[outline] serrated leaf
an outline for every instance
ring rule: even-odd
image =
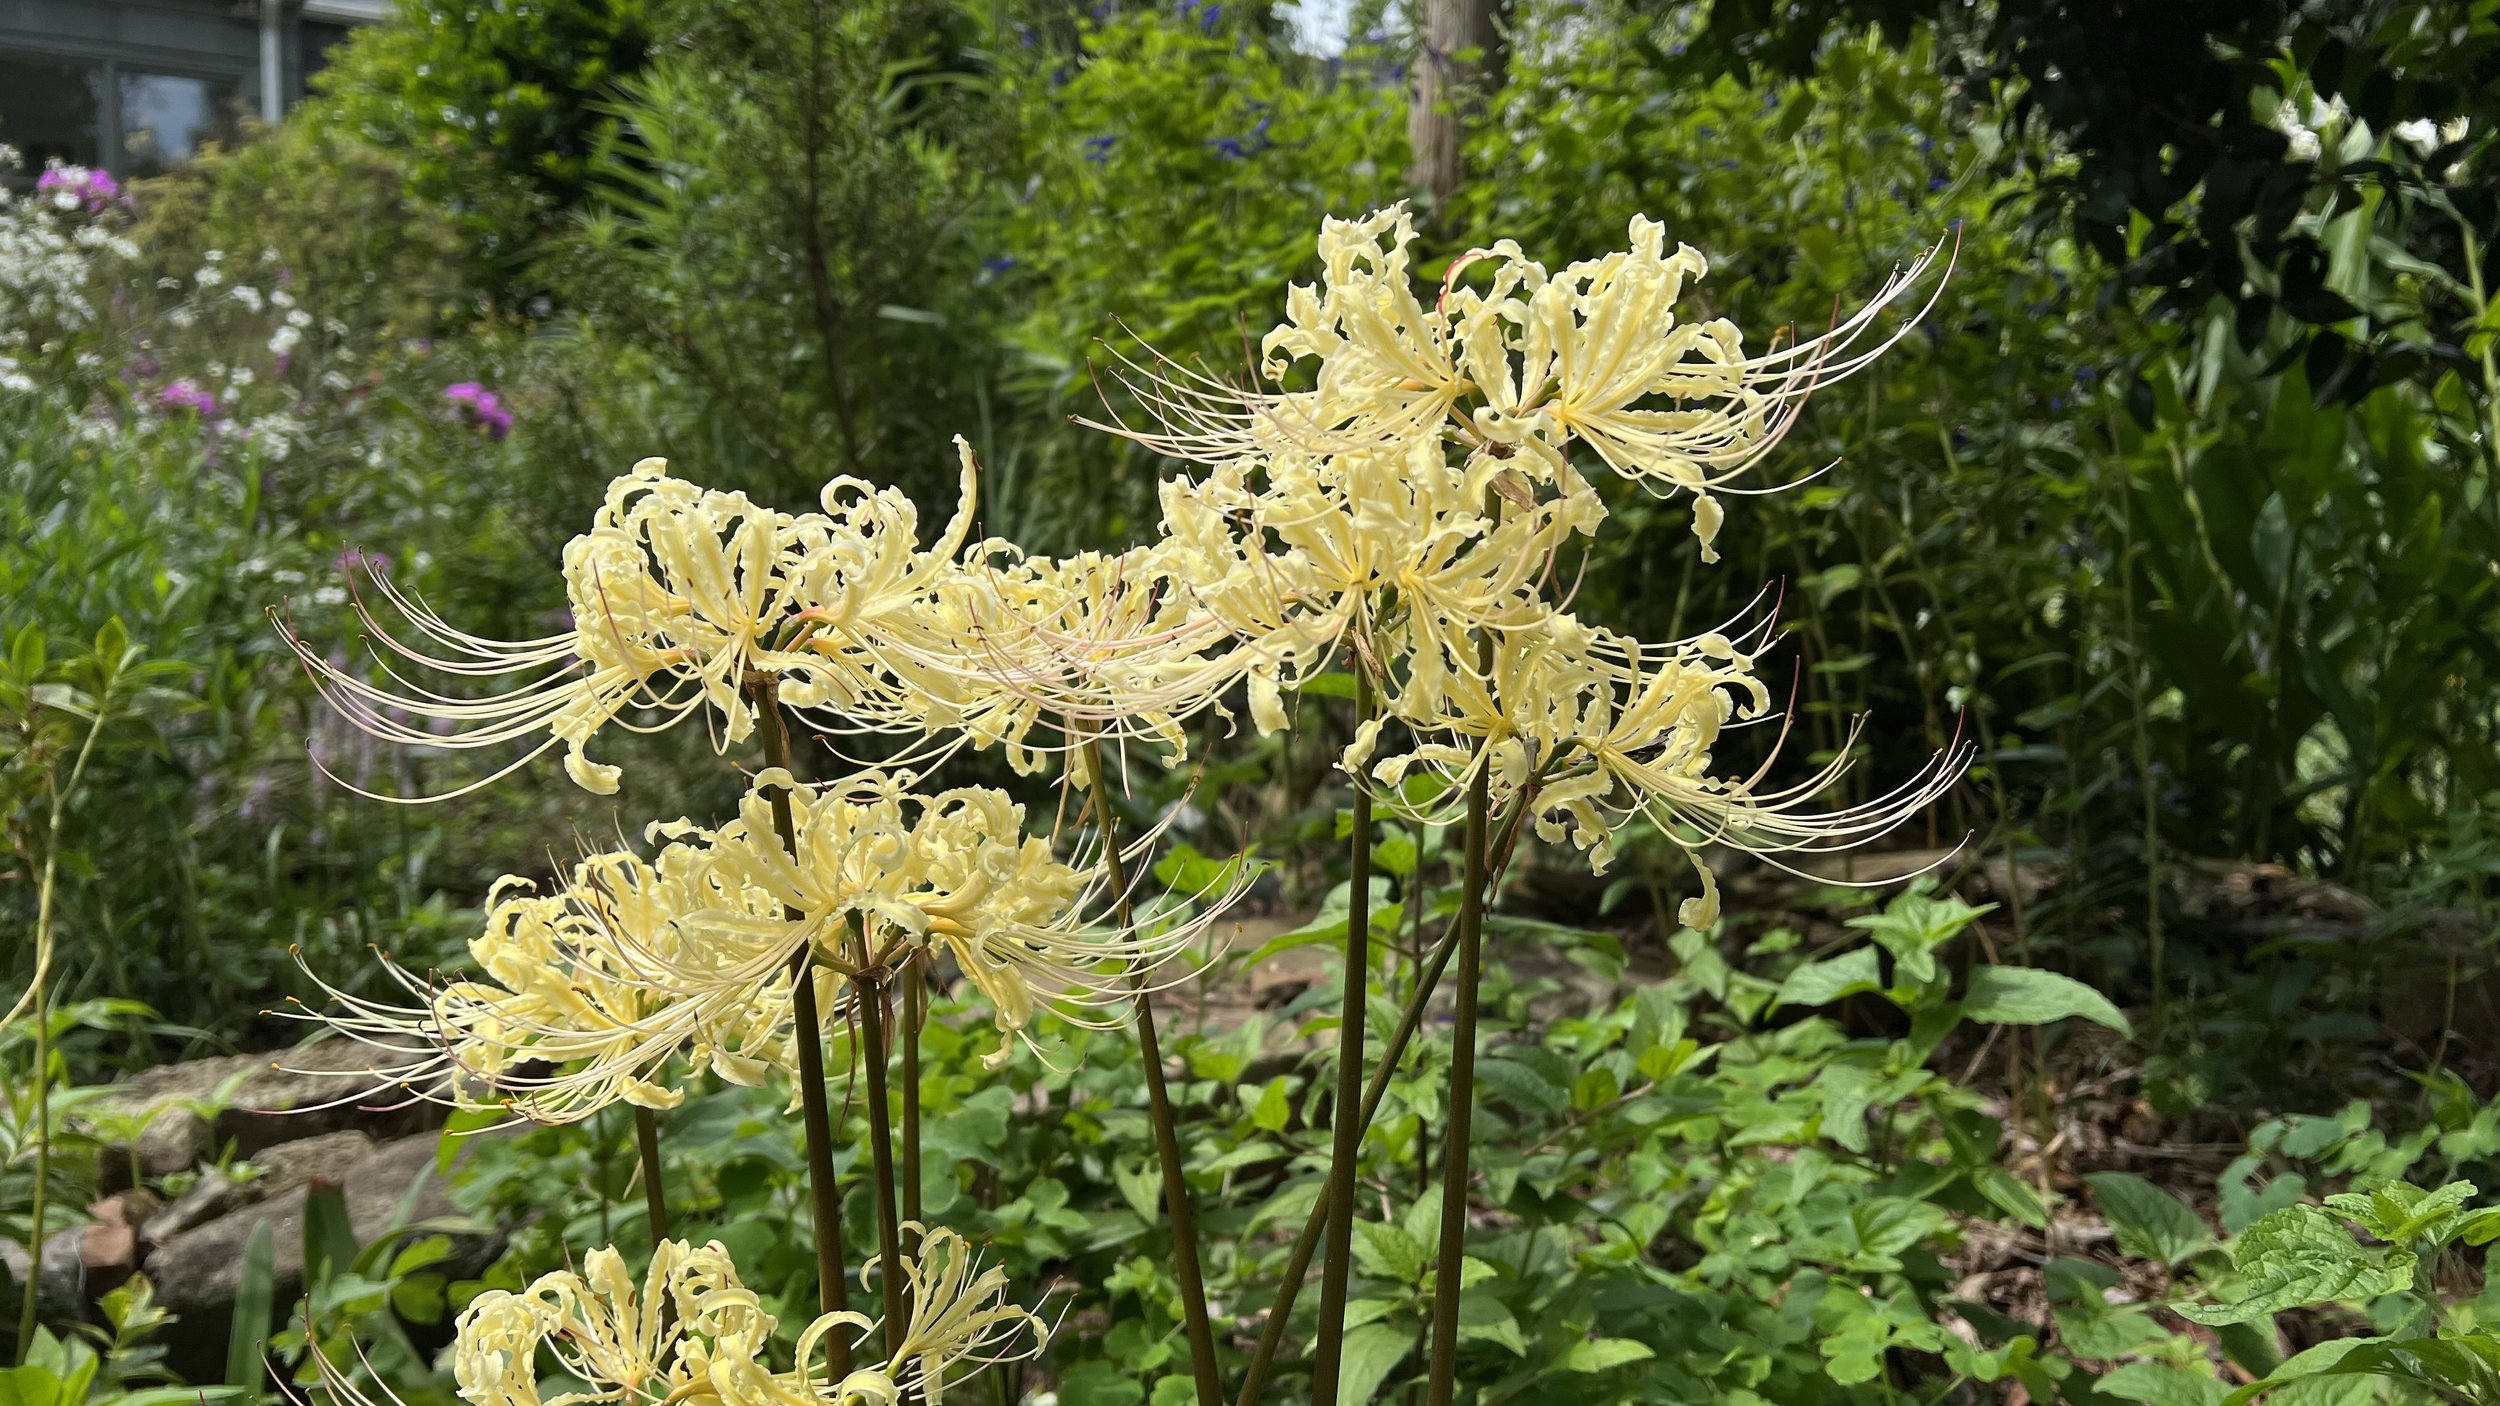
[[[1429,1259],[1430,1252],[1424,1242],[1397,1226],[1358,1220],[1354,1225],[1353,1253],[1357,1264],[1366,1274],[1400,1284],[1412,1284],[1418,1280]]]
[[[2172,1194],[2131,1173],[2105,1172],[2085,1175],[2123,1253],[2176,1266],[2211,1243],[2213,1238],[2192,1209]]]
[[[2111,1001],[2091,987],[2064,975],[2033,968],[1993,966],[1975,969],[1962,1002],[1965,1018],[1981,1024],[2036,1025],[2081,1016],[2132,1038],[2132,1025]]]
[[[1570,1108],[1570,1087],[1548,1077],[1546,1072],[1517,1059],[1496,1057],[1486,1059],[1477,1066],[1478,1078],[1488,1091],[1527,1113],[1557,1115]]]
[[[2237,1301],[2222,1305],[2178,1305],[2176,1311],[2187,1319],[2208,1326],[2251,1321],[2266,1314],[2322,1303],[2373,1298],[2411,1286],[2416,1258],[2409,1251],[2389,1250],[2380,1255],[2363,1250],[2335,1216],[2318,1207],[2298,1205],[2273,1212],[2251,1227],[2233,1248],[2231,1259],[2245,1291]]]
[[[1577,1373],[1596,1373],[1654,1358],[1656,1353],[1647,1345],[1635,1340],[1619,1338],[1597,1338],[1575,1343],[1565,1355],[1562,1365],[1565,1370]]]

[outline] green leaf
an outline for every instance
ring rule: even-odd
[[[1159,1214],[1161,1186],[1158,1170],[1150,1160],[1131,1164],[1125,1160],[1113,1160],[1112,1169],[1116,1185],[1124,1201],[1139,1217],[1150,1225],[1156,1223]]]
[[[1869,932],[1876,942],[1893,955],[1901,977],[1923,985],[1935,978],[1937,971],[1935,951],[1994,906],[1973,907],[1952,896],[1938,898],[1926,892],[1923,885],[1899,896],[1881,913],[1848,919],[1848,926]]]
[[[1778,989],[1775,999],[1779,1005],[1814,1006],[1825,1005],[1852,994],[1881,991],[1877,953],[1874,948],[1861,947],[1842,955],[1804,964],[1791,971]]]
[[[2152,1362],[2133,1362],[2117,1368],[2094,1384],[2099,1394],[2153,1406],[2219,1406],[2229,1390],[2214,1377]]]
[[[2322,1303],[2373,1298],[2411,1286],[2416,1257],[2404,1250],[2389,1250],[2378,1256],[2361,1248],[2335,1216],[2317,1207],[2298,1205],[2273,1212],[2250,1228],[2232,1250],[2233,1267],[2244,1283],[2242,1297],[2226,1305],[2179,1305],[2176,1311],[2188,1320],[2209,1326],[2250,1321],[2267,1314]]]
[[[1567,1112],[1571,1105],[1571,1085],[1527,1059],[1503,1055],[1486,1058],[1477,1066],[1478,1077],[1488,1091],[1524,1112],[1552,1116]]]
[[[1562,1364],[1565,1370],[1577,1373],[1595,1373],[1654,1358],[1656,1352],[1647,1345],[1635,1340],[1619,1338],[1596,1338],[1575,1343],[1566,1354]]]
[[[2426,1233],[2443,1242],[2460,1219],[2459,1210],[2477,1191],[2473,1183],[2457,1180],[2429,1193],[2404,1182],[2387,1183],[2366,1193],[2344,1193],[2326,1197],[2327,1206],[2355,1222],[2374,1237],[2386,1243],[2400,1246]]]
[[[1286,1076],[1280,1075],[1269,1081],[1250,1112],[1253,1125],[1269,1133],[1281,1132],[1290,1120],[1291,1106],[1286,1087]]]
[[[256,1228],[247,1243],[231,1322],[225,1384],[257,1395],[267,1378],[266,1345],[274,1308],[274,1240],[271,1226],[265,1221]]]
[[[2048,1225],[2048,1214],[2035,1189],[2001,1167],[1990,1165],[1974,1168],[1971,1173],[1973,1184],[1983,1197],[2003,1211],[2035,1229],[2045,1229]]]
[[[2212,1243],[2212,1236],[2191,1208],[2174,1195],[2136,1176],[2122,1172],[2102,1172],[2083,1177],[2091,1187],[2123,1253],[2169,1265],[2180,1263]]]
[[[1418,1282],[1431,1252],[1422,1240],[1397,1226],[1367,1221],[1356,1221],[1354,1225],[1353,1253],[1358,1265],[1366,1274],[1404,1285]]]
[[[1338,1397],[1339,1406],[1369,1406],[1378,1398],[1380,1387],[1413,1348],[1414,1332],[1388,1323],[1370,1322],[1345,1334]]]
[[[1462,1295],[1460,1299],[1458,1337],[1461,1341],[1488,1341],[1507,1348],[1516,1356],[1526,1357],[1528,1345],[1517,1321],[1509,1308],[1490,1295]]]
[[[2124,1015],[2105,996],[2071,977],[2034,968],[1993,966],[1974,969],[1963,1003],[1965,1018],[1983,1024],[2035,1025],[2080,1016],[2132,1037],[2132,1026]]]
[[[1058,1395],[1062,1406],[1137,1406],[1146,1399],[1144,1389],[1108,1362],[1097,1359],[1079,1364],[1060,1379]]]

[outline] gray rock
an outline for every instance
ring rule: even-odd
[[[244,1187],[216,1167],[202,1170],[193,1186],[146,1220],[142,1232],[143,1243],[152,1246],[169,1240],[197,1226],[219,1218],[252,1199]]]
[[[133,1145],[139,1175],[160,1176],[196,1165],[216,1148],[230,1144],[237,1155],[249,1157],[265,1149],[353,1127],[386,1137],[410,1134],[440,1125],[442,1109],[392,1086],[373,1071],[389,1057],[357,1042],[333,1039],[282,1052],[215,1057],[150,1068],[126,1082],[95,1105],[102,1116],[83,1119],[86,1130],[109,1141],[119,1138]],[[130,1171],[125,1158],[107,1156],[100,1169],[107,1178]],[[132,1138],[131,1124],[142,1124]]]
[[[51,1322],[92,1319],[85,1287],[84,1226],[69,1225],[46,1236],[38,1304],[40,1315]],[[7,1287],[0,1294],[13,1320],[32,1266],[24,1243],[0,1238],[0,1270],[6,1271]]]
[[[449,1197],[446,1177],[435,1172],[439,1136],[428,1132],[381,1144],[334,1176],[311,1172],[308,1180],[188,1230],[154,1247],[143,1265],[162,1305],[179,1315],[183,1325],[176,1335],[174,1369],[197,1381],[199,1371],[219,1372],[248,1247],[255,1232],[265,1225],[272,1234],[276,1306],[283,1313],[302,1290],[304,1217],[313,1178],[339,1186],[359,1245],[368,1245],[394,1228],[426,1221],[465,1219]],[[469,1223],[454,1239],[454,1256],[436,1268],[454,1278],[475,1276],[500,1249],[500,1236],[490,1227]],[[199,1347],[200,1361],[185,1360],[186,1345]]]
[[[375,1140],[359,1129],[343,1129],[265,1148],[252,1155],[250,1162],[264,1174],[246,1185],[255,1200],[298,1188],[315,1179],[340,1181],[375,1150]]]

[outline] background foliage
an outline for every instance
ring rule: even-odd
[[[1718,567],[1695,566],[1683,504],[1629,496],[1582,578],[1582,609],[1638,634],[1691,634],[1778,590],[1799,705],[1793,765],[1854,746],[1869,789],[1961,735],[1981,760],[1913,843],[2016,874],[1995,914],[1910,907],[1855,950],[1798,935],[1766,892],[1706,939],[1671,934],[1669,847],[1632,845],[1612,887],[1572,888],[1525,860],[1512,931],[1499,1140],[1529,1150],[1495,1176],[1486,1252],[1503,1314],[1469,1326],[1495,1399],[1875,1401],[1917,1392],[2207,1403],[2332,1329],[2411,1371],[2489,1319],[2464,1223],[2420,1230],[2418,1278],[2390,1268],[2406,1237],[2302,1221],[2317,1254],[2381,1275],[2345,1309],[2285,1301],[2281,1340],[2145,1306],[2215,1300],[2260,1270],[2264,1217],[2331,1188],[2492,1179],[2491,917],[2500,857],[2500,380],[2498,10],[2375,0],[2120,6],[1515,0],[1500,63],[1471,99],[1462,186],[1426,212],[1434,261],[1500,236],[1555,264],[1608,249],[1641,212],[1711,257],[1695,311],[1811,332],[1930,242],[1957,246],[1943,299],[1884,364],[1822,397],[1772,472],[1809,483],[1731,512]],[[18,1086],[284,1037],[259,1012],[298,983],[288,950],[339,973],[365,943],[452,960],[494,875],[539,870],[551,839],[723,794],[723,769],[651,758],[617,811],[563,787],[509,787],[422,812],[367,806],[342,789],[441,790],[457,766],[368,752],[320,710],[261,614],[273,604],[350,639],[342,567],[361,551],[481,633],[549,628],[551,564],[609,476],[649,452],[791,507],[839,472],[943,497],[958,431],[985,457],[983,528],[1045,550],[1133,541],[1166,465],[1070,419],[1134,413],[1108,369],[1145,348],[1230,376],[1309,263],[1316,220],[1406,196],[1409,6],[1354,4],[1342,44],[1312,44],[1270,4],[555,0],[481,6],[403,0],[397,21],[359,34],[294,119],[94,211],[16,199],[0,215],[0,616],[10,728],[0,746],[0,933],[24,976],[61,684],[109,622],[181,679],[126,719],[67,809],[61,989],[82,1013],[45,1071],[18,1042],[0,1048]],[[1133,1209],[1145,1157],[1126,1047],[1070,1036],[1083,1064],[985,1085],[940,1050],[927,1094],[966,1169],[942,1186],[1026,1275],[1088,1285],[1050,1369],[1062,1402],[1144,1400],[1171,1364],[1177,1311]],[[1321,992],[1187,1048],[1200,1175],[1254,1195],[1216,1263],[1229,1292],[1260,1283],[1311,1185],[1296,1109],[1327,1081],[1290,1037]],[[2052,1090],[2117,1072],[2184,1138],[2248,1150],[2190,1209],[2049,1155]],[[538,1214],[498,1276],[540,1266],[621,1220],[621,1127],[510,1144],[470,1182],[483,1205]],[[796,1163],[768,1108],[722,1094],[671,1145],[728,1235],[790,1250]],[[1301,738],[1222,748],[1193,804],[1287,852],[1332,833],[1331,718],[1304,717]],[[1945,1266],[1965,1236],[2042,1234],[2058,1202],[2097,1207],[2124,1254],[2064,1256],[2051,1238],[2030,1316],[1966,1296]],[[1365,1245],[1371,1382],[1403,1380],[1427,1204],[1410,1200]],[[1980,1026],[2038,1024],[1972,968],[2075,976],[2133,1017],[2125,1056],[2065,1025],[2000,1041]],[[2332,879],[2364,916],[2248,936],[2210,913],[2217,864],[2281,887]],[[1425,1049],[1367,1155],[1381,1187],[1418,1187],[1437,1056]],[[1552,947],[1605,971],[1605,999],[1556,1021],[1528,955]],[[1391,889],[1438,922],[1427,835]],[[1284,865],[1285,903],[1322,905],[1334,878],[1311,856]],[[507,429],[443,394],[459,384],[492,392]],[[1902,978],[1932,946],[1953,981]],[[32,1136],[14,1096],[10,1177]]]

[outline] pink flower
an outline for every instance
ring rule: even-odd
[[[502,406],[498,395],[475,382],[462,382],[446,387],[444,397],[461,408],[461,412],[473,426],[483,429],[495,440],[503,440],[510,432],[515,421],[511,412]]]
[[[218,405],[213,394],[187,379],[181,379],[169,383],[158,391],[158,401],[168,410],[186,410],[203,417],[214,414]]]
[[[125,199],[118,183],[106,170],[54,164],[47,168],[37,180],[37,192],[60,191],[74,193],[80,206],[90,212],[100,211]]]

